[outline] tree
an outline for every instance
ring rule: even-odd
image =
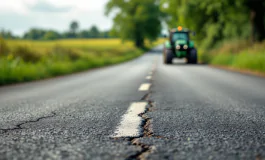
[[[76,34],[68,31],[69,32],[65,32],[61,34],[61,37],[64,38],[68,39],[71,38],[76,38]]]
[[[79,25],[77,21],[72,21],[70,24],[70,31],[75,34],[76,34],[77,31],[79,27]]]
[[[212,47],[220,41],[230,39],[243,39],[250,38],[252,33],[253,40],[261,41],[265,39],[264,17],[265,11],[265,4],[264,0],[241,0],[239,1],[231,0],[167,0],[161,0],[161,11],[167,14],[167,18],[165,20],[170,28],[175,27],[179,25],[183,25],[183,26],[193,30],[197,33],[196,39],[202,46],[207,47]]]
[[[100,34],[100,32],[98,28],[96,27],[98,26],[93,25],[90,29],[90,36],[93,38],[99,38]]]
[[[160,14],[159,4],[159,0],[110,0],[106,6],[106,15],[109,15],[114,10],[116,14],[114,20],[114,25],[112,31],[113,32],[124,40],[130,40],[134,41],[136,47],[144,47],[144,39],[148,39],[152,41],[156,39],[161,31]]]
[[[258,40],[256,41],[261,41],[265,39],[265,28],[264,24],[265,14],[265,7],[264,0],[248,0],[247,6],[248,4],[250,11],[250,18],[252,29],[252,39],[253,41]]]
[[[101,32],[101,37],[104,38],[110,38],[109,31],[105,31]]]
[[[3,30],[1,31],[0,32],[0,37],[4,38],[5,39],[14,39],[18,38],[16,35],[15,37],[11,31],[7,31]]]
[[[78,33],[78,37],[81,38],[90,38],[91,37],[90,32],[89,30],[82,30],[82,31]]]
[[[46,32],[45,30],[36,28],[33,28],[31,29],[27,32],[24,34],[23,38],[26,39],[39,40],[43,39],[44,36]]]
[[[60,34],[58,32],[50,30],[51,31],[48,31],[44,34],[43,39],[46,40],[55,40],[60,38]]]

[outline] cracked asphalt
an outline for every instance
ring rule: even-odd
[[[255,159],[260,160],[265,158],[265,78],[258,77],[212,68],[206,65],[186,65],[181,60],[171,65],[163,65],[162,60],[162,48],[158,47],[135,60],[111,67],[93,70],[86,72],[36,82],[0,87],[0,160],[49,159],[87,159],[104,160],[113,159],[117,160],[134,159],[163,160],[180,159]],[[152,102],[152,106],[147,109],[145,113],[138,115],[146,119],[140,127],[143,133],[142,137],[116,138],[111,137],[131,103],[141,101]],[[144,83],[152,83],[150,91],[138,91],[139,86]],[[152,80],[145,79],[154,68]]]

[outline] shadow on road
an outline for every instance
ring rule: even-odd
[[[184,62],[175,62],[172,64],[166,65],[168,66],[207,66],[207,64],[199,64],[201,63],[197,64],[188,64]]]
[[[206,66],[209,65],[204,63],[203,65],[202,63],[196,64],[187,64],[185,59],[176,59],[176,57],[173,61],[173,64],[167,64],[169,65],[164,64],[167,66]],[[154,56],[158,55],[162,55],[163,54],[163,50],[160,48],[155,48],[151,50],[147,53],[150,55],[156,55]]]
[[[168,64],[167,66],[188,66],[186,67],[193,66],[207,66],[207,64],[197,63],[199,64],[188,64],[186,63],[186,59],[174,59],[172,64]]]

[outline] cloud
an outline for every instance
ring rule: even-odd
[[[71,11],[73,7],[67,6],[56,6],[50,3],[46,2],[42,0],[40,1],[36,1],[38,2],[32,5],[27,7],[32,11],[37,12],[67,12]]]
[[[69,29],[69,25],[72,20],[75,20],[79,22],[80,28],[81,30],[90,28],[92,25],[96,25],[102,30],[107,30],[111,28],[112,24],[112,22],[110,18],[104,16],[104,14],[100,11],[90,11],[92,12],[86,11],[88,12],[78,12],[74,14],[70,13],[62,14],[48,14],[42,13],[30,14],[26,15],[17,13],[0,13],[0,30],[5,29],[5,30],[9,30],[16,34],[17,35],[23,35],[23,33],[31,28],[35,28],[52,29],[56,30],[60,32],[66,31]]]
[[[14,13],[1,13],[0,16],[1,21],[0,22],[0,30],[2,30],[3,29],[12,31],[13,33],[21,35],[24,31],[29,29],[30,27],[28,26],[34,26],[35,24],[33,23],[34,19],[32,16],[26,16],[22,14]]]
[[[7,1],[3,1],[4,3],[0,5],[0,30],[2,29],[9,30],[18,35],[23,35],[23,33],[33,27],[47,29],[53,29],[62,32],[69,30],[69,25],[72,20],[75,20],[79,22],[80,30],[89,28],[93,25],[97,25],[101,30],[107,30],[111,28],[112,24],[112,17],[106,17],[104,14],[104,9],[105,5],[108,0],[55,0],[9,0]]]

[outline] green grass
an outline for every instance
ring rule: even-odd
[[[77,40],[42,41],[36,41],[14,40],[5,41],[0,39],[0,46],[6,46],[0,50],[0,85],[37,80],[63,75],[86,70],[91,68],[95,68],[119,63],[127,61],[142,55],[146,50],[135,48],[131,42],[122,43],[119,39],[115,39]],[[147,43],[148,48],[163,42],[162,41],[164,40],[160,40],[152,44]]]
[[[240,42],[233,42],[235,43],[228,42],[224,43],[219,47],[208,52],[203,51],[200,57],[201,62],[203,62],[211,64],[220,66],[224,66],[236,69],[256,72],[264,74],[265,72],[265,42],[252,45],[249,43],[242,41]]]

